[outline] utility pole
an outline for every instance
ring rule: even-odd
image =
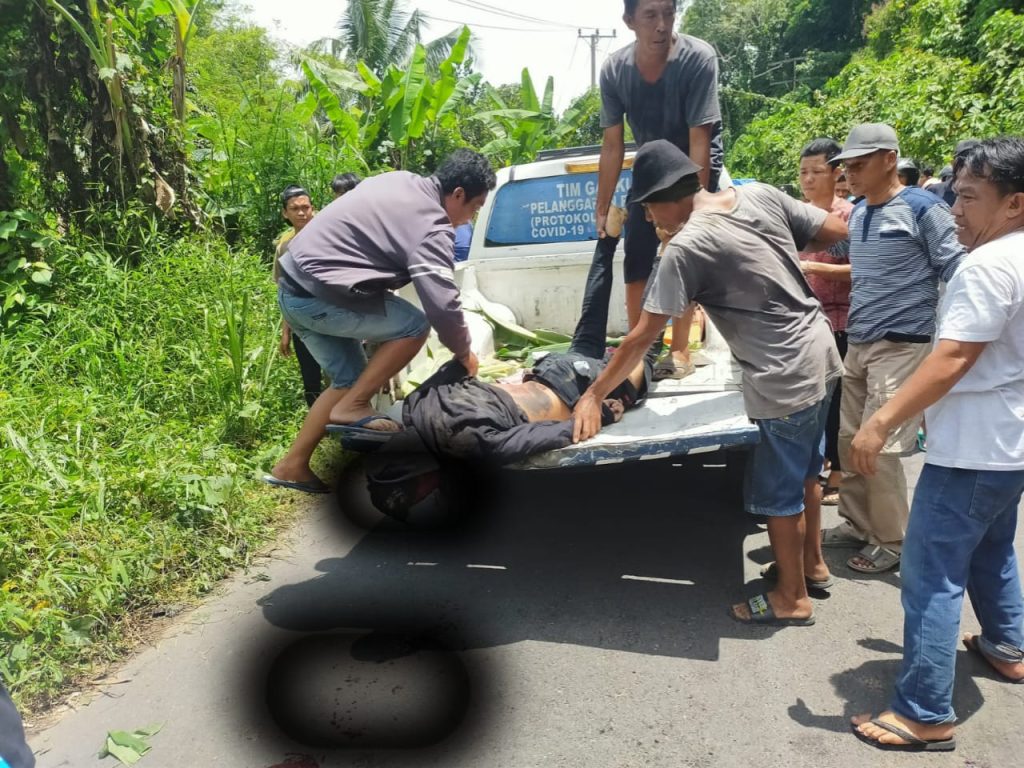
[[[591,89],[597,86],[596,68],[596,63],[597,45],[599,40],[615,38],[617,36],[614,29],[610,35],[606,34],[602,35],[599,29],[595,29],[591,34],[584,34],[582,29],[578,29],[578,38],[587,40],[590,46],[591,52]]]

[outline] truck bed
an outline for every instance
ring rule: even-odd
[[[520,469],[543,469],[612,464],[633,460],[650,460],[713,451],[726,447],[750,446],[759,441],[758,428],[745,416],[741,392],[721,391],[673,395],[651,396],[642,406],[625,414],[621,421],[605,428],[593,438],[582,443],[535,455],[514,466]]]
[[[536,455],[514,466],[520,469],[546,469],[620,463],[633,460],[651,460],[713,451],[725,448],[749,447],[759,441],[758,429],[746,416],[740,384],[740,370],[724,344],[715,344],[704,352],[710,364],[698,368],[692,375],[681,380],[665,380],[654,383],[645,404],[626,413],[621,421],[605,428],[593,438],[582,443]]]

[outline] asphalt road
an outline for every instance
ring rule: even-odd
[[[30,736],[42,767],[94,766],[107,731],[163,724],[141,766],[241,768],[355,766],[506,766],[839,767],[924,765],[1004,768],[1021,765],[1024,687],[998,682],[978,659],[959,653],[955,703],[961,722],[956,753],[935,757],[882,753],[864,746],[848,732],[849,715],[885,707],[900,660],[902,629],[898,574],[861,579],[843,566],[848,550],[832,555],[833,573],[842,577],[828,598],[816,600],[816,626],[776,630],[740,626],[725,615],[728,604],[761,590],[758,570],[770,557],[765,529],[741,511],[728,473],[665,461],[571,472],[520,472],[482,478],[472,519],[449,531],[409,530],[366,512],[350,492],[321,502],[268,559],[228,582],[201,607],[176,619],[163,638],[111,673],[111,682],[78,697],[56,722]],[[963,627],[978,627],[968,606]],[[907,462],[913,479],[920,460]]]

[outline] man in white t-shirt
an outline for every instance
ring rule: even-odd
[[[890,709],[872,720],[868,714],[853,718],[856,736],[880,749],[952,750],[955,715],[952,707],[955,661],[963,595],[967,590],[982,633],[963,635],[964,645],[985,660],[1002,680],[1024,683],[1024,602],[1014,546],[1018,509],[1024,488],[1024,137],[984,140],[956,159],[955,186],[959,197],[953,208],[960,240],[969,252],[949,284],[941,307],[937,344],[929,356],[886,405],[863,426],[853,440],[852,457],[856,471],[870,475],[889,432],[909,415],[926,408],[929,451],[916,490],[902,553],[902,600],[905,613],[903,664]]]

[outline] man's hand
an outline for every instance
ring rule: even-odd
[[[598,238],[602,239],[606,237],[606,225],[608,216],[608,212],[596,214],[596,223]]]
[[[853,464],[853,471],[868,477],[875,475],[877,470],[877,458],[883,448],[888,437],[888,431],[882,427],[878,420],[872,417],[860,429],[853,438],[851,449],[851,460]]]
[[[291,354],[291,330],[287,323],[282,324],[281,336],[279,344],[279,352],[282,356],[287,357]]]
[[[463,365],[463,366],[471,377],[476,377],[477,373],[478,373],[479,363],[477,356],[470,350],[464,357],[458,358],[458,362]]]
[[[602,416],[601,402],[588,391],[578,401],[573,411],[574,426],[573,431],[573,444],[594,436],[600,431]]]

